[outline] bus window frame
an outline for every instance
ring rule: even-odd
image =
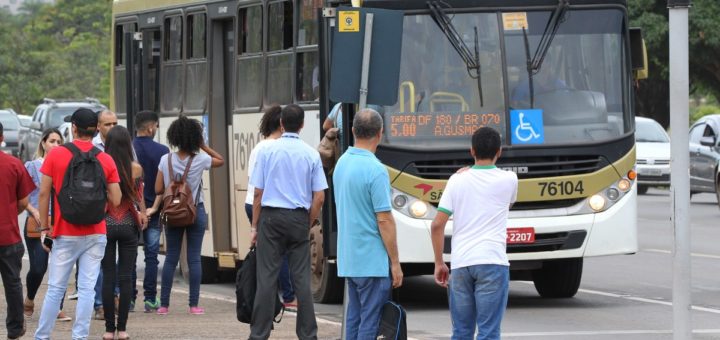
[[[298,8],[296,0],[274,0],[266,3],[263,15],[264,21],[263,25],[264,31],[263,40],[264,38],[264,80],[263,96],[262,103],[264,107],[266,104],[275,103],[285,105],[297,102],[295,92],[296,87],[295,80],[296,68],[297,18],[299,13],[296,9]],[[276,4],[290,4],[292,8],[291,42],[292,46],[286,49],[270,50],[270,34],[269,29],[270,7]],[[270,60],[274,58],[281,58],[289,56],[290,69],[289,80],[289,101],[280,101],[270,97]],[[283,31],[283,41],[286,39]]]
[[[185,9],[175,9],[164,12],[161,28],[161,44],[160,91],[160,111],[162,116],[177,116],[183,112],[183,108],[184,98],[180,100],[179,108],[176,110],[170,110],[165,108],[165,97],[167,97],[165,79],[168,73],[168,66],[172,69],[179,69],[181,74],[179,76],[182,81],[181,87],[179,93],[184,97],[185,89],[185,84],[184,80],[185,74],[185,69],[184,65],[185,61],[184,55],[185,49],[181,46],[181,54],[180,59],[166,59],[167,48],[166,40],[169,34],[166,29],[166,22],[174,18],[179,17],[183,26],[180,40],[181,44],[184,42],[185,26]]]
[[[125,83],[118,85],[118,75],[123,75],[124,77],[128,65],[128,61],[124,60],[125,56],[125,44],[124,37],[130,27],[132,33],[139,32],[139,25],[137,16],[124,16],[115,18],[113,25],[112,37],[114,52],[112,57],[113,87],[113,92],[114,108],[117,115],[122,116],[126,115],[127,107],[122,110],[118,109],[122,106],[126,106],[127,95]],[[119,101],[119,91],[123,92],[124,96]],[[122,27],[122,34],[118,37],[118,28]],[[118,64],[117,59],[118,55],[121,58],[122,62]],[[118,47],[120,48],[118,52]]]
[[[183,51],[183,75],[182,104],[180,112],[192,114],[204,114],[207,110],[209,94],[209,80],[210,80],[208,68],[209,68],[208,58],[209,52],[209,36],[210,20],[207,10],[205,6],[186,7],[183,16],[183,22],[184,26],[183,37],[184,42]],[[187,86],[188,82],[189,70],[190,68],[200,64],[205,64],[205,78],[204,95],[205,105],[201,108],[188,109],[188,90],[192,88]],[[193,34],[189,25],[190,17],[196,15],[205,15],[205,52],[203,57],[195,58],[191,57],[191,46],[190,41]],[[197,89],[193,85],[192,89]]]
[[[266,46],[266,22],[267,8],[265,4],[260,1],[249,3],[244,3],[237,7],[235,25],[236,43],[235,68],[233,76],[233,83],[235,87],[233,93],[233,113],[249,113],[258,112],[263,105],[266,79],[265,75],[267,67],[265,54]],[[245,105],[239,102],[240,97],[237,92],[243,90],[242,82],[238,81],[238,77],[237,72],[241,71],[240,64],[245,60],[260,60],[260,75],[259,94],[257,100],[257,105]],[[244,18],[240,15],[241,11],[259,7],[261,11],[260,39],[261,45],[259,51],[241,53],[241,47],[240,46],[241,40],[239,36],[241,32],[240,25],[245,23]]]

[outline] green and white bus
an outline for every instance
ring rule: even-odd
[[[393,214],[397,222],[400,259],[406,275],[432,274],[433,261],[429,227],[448,177],[472,162],[469,150],[471,132],[481,126],[492,126],[503,134],[503,155],[497,165],[519,175],[518,202],[511,208],[507,245],[513,279],[532,280],[542,297],[572,297],[580,285],[584,257],[635,253],[637,249],[633,83],[644,75],[644,51],[640,35],[629,27],[626,0],[366,0],[362,4],[336,0],[246,1],[115,0],[113,4],[113,80],[111,108],[129,118],[142,109],[161,113],[160,141],[165,141],[164,129],[181,113],[204,121],[211,146],[228,157],[226,165],[208,173],[204,193],[211,219],[202,252],[204,279],[209,281],[222,268],[234,269],[249,249],[249,224],[244,212],[249,152],[260,139],[257,129],[263,108],[271,103],[301,105],[306,111],[306,123],[300,137],[315,147],[323,135],[321,124],[334,104],[329,97],[331,49],[342,12],[352,5],[404,12],[398,103],[382,108],[386,133],[376,155],[388,167],[393,189]],[[311,229],[313,288],[317,302],[339,301],[343,283],[335,276],[336,230],[332,193],[329,189],[321,223]],[[345,103],[342,107],[345,128],[349,128],[357,106]],[[351,146],[350,134],[345,132],[340,148]],[[449,229],[446,250],[449,261]]]

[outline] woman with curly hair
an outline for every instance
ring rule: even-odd
[[[142,196],[143,190],[143,170],[140,164],[133,161],[132,138],[127,128],[120,126],[114,126],[108,133],[105,140],[105,152],[111,156],[117,167],[122,195],[121,203],[116,207],[110,205],[106,216],[107,232],[107,243],[104,257],[101,264],[103,275],[102,296],[105,326],[105,333],[101,339],[115,339],[115,331],[119,340],[129,339],[126,329],[127,322],[133,290],[132,276],[137,255],[137,250],[139,239],[139,232],[147,227],[147,218],[145,214],[145,204]],[[114,302],[116,282],[119,282],[120,292],[117,310]],[[119,261],[116,266],[116,256]]]
[[[161,305],[156,313],[160,315],[167,315],[174,274],[179,260],[183,236],[187,235],[187,260],[189,268],[190,285],[189,298],[189,313],[195,315],[204,314],[204,309],[198,306],[201,276],[201,248],[207,222],[207,215],[203,204],[202,185],[201,179],[204,171],[224,165],[223,157],[204,143],[202,125],[196,120],[181,116],[170,125],[167,134],[167,142],[178,151],[163,155],[159,163],[159,169],[155,185],[157,196],[154,204],[148,214],[154,213],[159,207],[163,194],[173,178],[169,176],[168,157],[170,157],[173,173],[177,176],[182,176],[189,162],[190,164],[186,182],[192,190],[193,199],[197,207],[195,223],[186,227],[178,227],[166,228],[167,253],[162,271],[161,296]]]

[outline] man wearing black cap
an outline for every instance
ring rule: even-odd
[[[39,199],[39,208],[41,216],[41,228],[47,230],[50,224],[48,220],[49,202],[52,189],[55,193],[53,210],[55,214],[52,235],[46,235],[47,231],[43,231],[43,240],[48,237],[54,238],[49,260],[48,289],[44,300],[35,339],[50,339],[62,297],[67,286],[67,282],[75,262],[79,260],[78,275],[78,297],[75,321],[72,332],[72,339],[87,339],[89,335],[90,323],[93,308],[94,288],[99,272],[107,241],[105,219],[95,224],[79,225],[68,222],[63,218],[57,196],[62,187],[65,173],[74,155],[68,147],[59,147],[52,150],[46,157],[40,170],[43,175],[41,181]],[[82,152],[88,152],[94,148],[91,141],[96,131],[98,122],[96,113],[86,108],[80,108],[69,117],[72,124],[73,144]],[[122,196],[119,186],[119,177],[116,166],[112,158],[104,152],[99,152],[96,157],[103,170],[107,189],[107,201],[114,206],[119,205]]]

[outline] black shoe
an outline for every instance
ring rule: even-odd
[[[8,336],[7,340],[14,340],[22,338],[25,335],[26,331],[26,325],[24,321],[23,322],[23,326],[21,331],[20,334],[14,337]]]

